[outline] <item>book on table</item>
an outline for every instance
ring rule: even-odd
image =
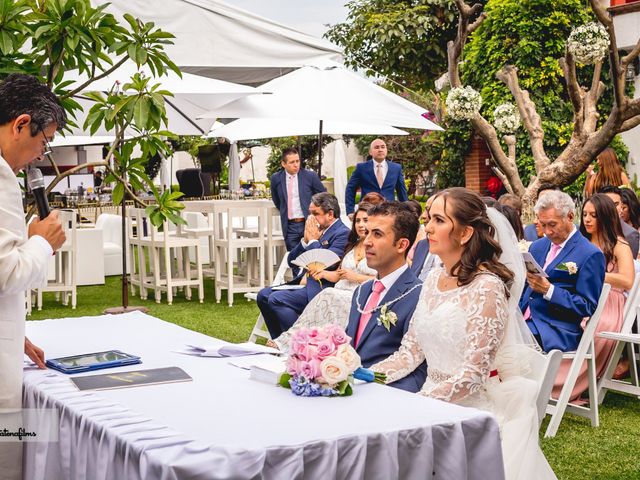
[[[160,368],[150,369],[85,376],[81,376],[71,377],[71,380],[79,390],[103,390],[134,387],[140,386],[192,381],[192,378],[185,371],[178,367],[166,367]]]

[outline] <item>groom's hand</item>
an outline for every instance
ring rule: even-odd
[[[551,285],[549,281],[545,278],[537,274],[527,273],[527,281],[532,289],[536,292],[545,295],[549,289],[550,285]]]

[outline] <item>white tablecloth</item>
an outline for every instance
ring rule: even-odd
[[[494,479],[503,479],[501,450],[497,423],[492,416],[481,411],[455,406],[384,386],[369,384],[356,386],[354,396],[343,398],[298,398],[285,389],[250,380],[247,371],[228,364],[228,359],[204,358],[172,353],[188,343],[202,343],[207,337],[138,312],[117,316],[88,317],[26,322],[29,339],[44,348],[48,358],[117,348],[143,357],[144,364],[119,368],[123,371],[178,365],[195,379],[191,382],[92,392],[77,392],[66,375],[51,371],[25,371],[25,408],[60,408],[60,441],[56,443],[27,443],[25,449],[25,477],[30,480],[81,479],[242,479],[256,478],[279,479]]]

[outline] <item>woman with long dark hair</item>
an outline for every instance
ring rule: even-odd
[[[585,184],[585,198],[588,198],[603,187],[609,185],[617,186],[630,185],[630,180],[618,160],[615,151],[611,148],[607,148],[596,157],[596,162],[600,169],[596,172],[591,164],[587,169],[587,178]]]
[[[320,326],[331,323],[336,323],[344,327],[348,320],[353,292],[359,284],[376,277],[377,272],[367,266],[363,242],[366,236],[367,210],[374,205],[367,202],[360,202],[354,216],[347,247],[340,268],[334,271],[321,271],[313,275],[314,280],[321,282],[325,280],[335,283],[334,287],[324,288],[311,300],[292,327],[277,338],[273,343],[282,351],[288,351],[291,335],[298,329],[302,327]]]
[[[522,354],[524,348],[534,348],[535,342],[516,305],[527,275],[513,230],[507,220],[494,209],[487,209],[480,195],[463,188],[449,188],[437,194],[429,211],[430,220],[426,227],[431,251],[438,256],[443,266],[433,268],[424,282],[420,298],[410,325],[397,352],[370,368],[386,374],[388,384],[406,376],[426,359],[429,375],[419,394],[432,398],[493,412],[501,425],[503,455],[507,479],[546,479],[555,477],[539,447],[536,402],[538,383],[523,376],[527,368],[519,369],[513,359],[529,358]],[[508,254],[517,275],[500,260]],[[497,232],[499,241],[494,238]]]
[[[597,328],[594,342],[596,363],[596,374],[598,378],[603,374],[616,342],[599,338],[596,334],[602,331],[619,332],[622,326],[625,301],[625,292],[629,290],[633,284],[635,276],[633,257],[629,245],[623,236],[618,214],[614,202],[605,194],[595,194],[588,199],[583,206],[580,232],[604,253],[606,264],[605,282],[611,285],[611,289],[603,310]],[[571,398],[575,399],[588,389],[589,383],[586,364],[584,365],[573,389]],[[553,394],[557,397],[560,393],[571,364],[571,360],[565,360],[561,365],[555,384]]]
[[[629,188],[621,188],[620,191],[621,202],[620,211],[620,216],[623,221],[637,230],[640,230],[640,202],[635,192]]]

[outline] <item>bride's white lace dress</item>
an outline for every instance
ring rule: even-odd
[[[398,380],[411,372],[426,358],[429,376],[419,394],[465,406],[473,407],[494,413],[500,425],[506,474],[507,479],[537,479],[556,478],[539,447],[536,402],[537,382],[509,372],[509,362],[502,362],[499,354],[507,320],[508,302],[504,284],[500,278],[488,272],[479,274],[469,285],[442,292],[438,287],[439,276],[445,275],[443,267],[436,267],[425,280],[419,302],[407,332],[398,351],[384,361],[372,366],[373,370],[386,373],[388,383]]]
[[[281,351],[288,352],[291,335],[300,328],[318,327],[333,323],[345,328],[348,321],[353,293],[359,284],[341,278],[333,287],[325,288],[309,302],[298,319],[290,329],[279,336],[275,341]],[[344,257],[342,261],[342,268],[354,271],[359,274],[374,276],[378,273],[367,266],[366,257],[356,263],[355,249],[351,249]]]

